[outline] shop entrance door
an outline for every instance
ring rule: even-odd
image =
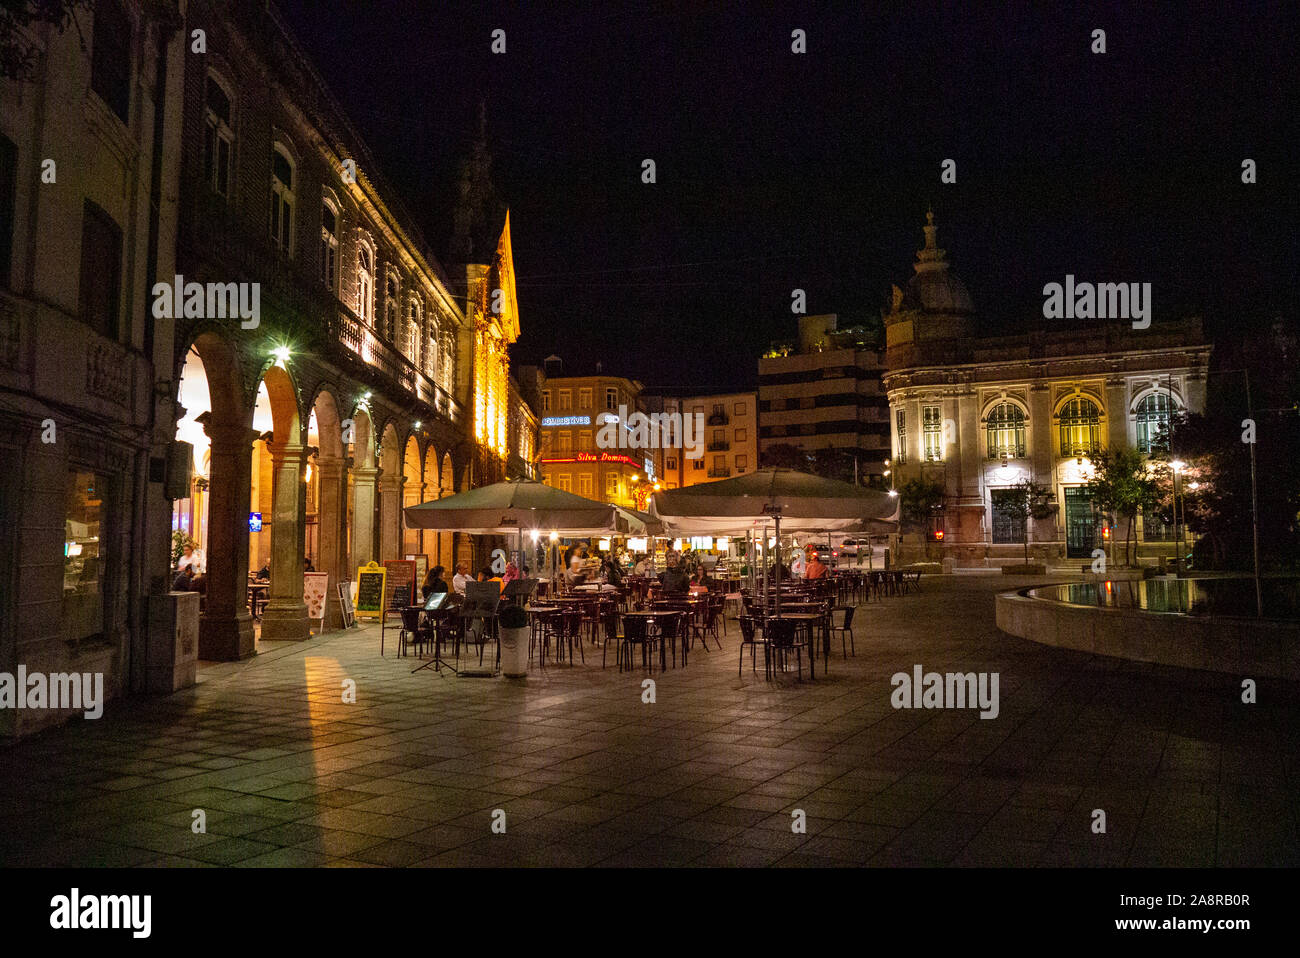
[[[1065,488],[1065,513],[1067,544],[1067,558],[1089,558],[1095,546],[1096,536],[1096,518],[1090,495],[1086,487],[1079,486]]]

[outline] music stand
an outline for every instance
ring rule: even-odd
[[[436,632],[437,627],[435,622],[434,648],[434,658],[412,670],[412,674],[421,670],[432,667],[439,673],[444,665],[458,675],[458,670],[441,659]],[[442,593],[431,593],[422,608],[422,612],[434,612],[443,611],[450,594],[442,591]]]
[[[521,578],[506,584],[501,594],[501,600],[503,604],[525,604],[535,591],[540,581],[536,578]]]
[[[482,645],[486,643],[487,632],[492,631],[501,597],[501,587],[499,582],[488,581],[480,583],[476,582],[467,583],[463,602],[459,613],[465,624],[466,636],[470,633],[470,623],[477,621],[481,623],[481,630],[479,634],[484,640],[480,645],[480,665],[482,661]],[[476,677],[491,677],[497,673],[495,667],[485,675],[480,669],[472,672],[463,669],[459,674],[472,675]]]

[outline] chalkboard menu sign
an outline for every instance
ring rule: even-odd
[[[387,570],[372,561],[367,566],[358,568],[357,583],[357,595],[355,609],[357,616],[381,617],[384,610],[385,584]]]
[[[390,609],[404,608],[413,605],[416,587],[415,576],[416,562],[409,560],[385,560],[384,566],[387,571],[387,578],[385,593],[388,599],[386,607]]]

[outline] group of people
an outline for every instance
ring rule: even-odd
[[[618,563],[610,556],[597,550],[591,555],[586,545],[574,545],[567,550],[565,562],[569,584],[574,585],[602,581],[615,586],[621,585],[623,572]]]
[[[515,562],[511,561],[506,564],[503,574],[496,574],[490,566],[484,566],[473,579],[468,573],[468,563],[462,562],[457,563],[450,584],[444,579],[446,568],[440,564],[430,569],[424,578],[421,588],[422,596],[426,601],[432,594],[449,592],[463,596],[468,583],[475,581],[480,582],[494,582],[503,588],[506,584],[524,576]]]

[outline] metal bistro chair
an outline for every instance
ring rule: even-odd
[[[639,646],[641,650],[642,667],[653,672],[653,649],[656,639],[651,633],[647,618],[640,616],[625,616],[623,620],[623,632],[619,646],[619,668],[622,673],[625,664],[630,672],[634,667],[633,651]]]
[[[802,681],[802,651],[805,643],[797,639],[797,624],[794,620],[773,618],[767,620],[764,627],[768,648],[772,657],[774,670],[779,672],[784,670],[788,654],[791,650],[795,651],[797,658],[798,679]],[[815,655],[814,649],[809,648],[810,655]]]
[[[656,618],[656,629],[660,643],[668,642],[672,652],[673,667],[677,668],[677,649],[680,642],[682,656],[682,667],[688,665],[688,650],[692,640],[691,623],[691,613],[687,610],[671,610]]]
[[[408,641],[416,646],[416,655],[420,655],[420,651],[431,639],[431,630],[421,624],[420,620],[422,609],[416,606],[400,608],[401,620],[402,624],[399,633],[399,644],[398,657],[404,656]]]
[[[854,636],[852,628],[852,623],[855,612],[855,607],[851,605],[833,607],[830,611],[831,624],[829,628],[832,633],[837,633],[841,637],[842,651],[844,653],[845,637],[847,636],[849,648],[855,656]],[[840,619],[836,620],[836,614],[840,614]]]
[[[745,645],[749,645],[751,649],[751,671],[756,673],[756,650],[758,645],[762,645],[764,649],[765,665],[765,677],[770,680],[771,676],[771,662],[766,635],[760,635],[761,624],[752,616],[745,615],[738,618],[742,635],[739,658],[738,677],[743,675],[743,653]]]

